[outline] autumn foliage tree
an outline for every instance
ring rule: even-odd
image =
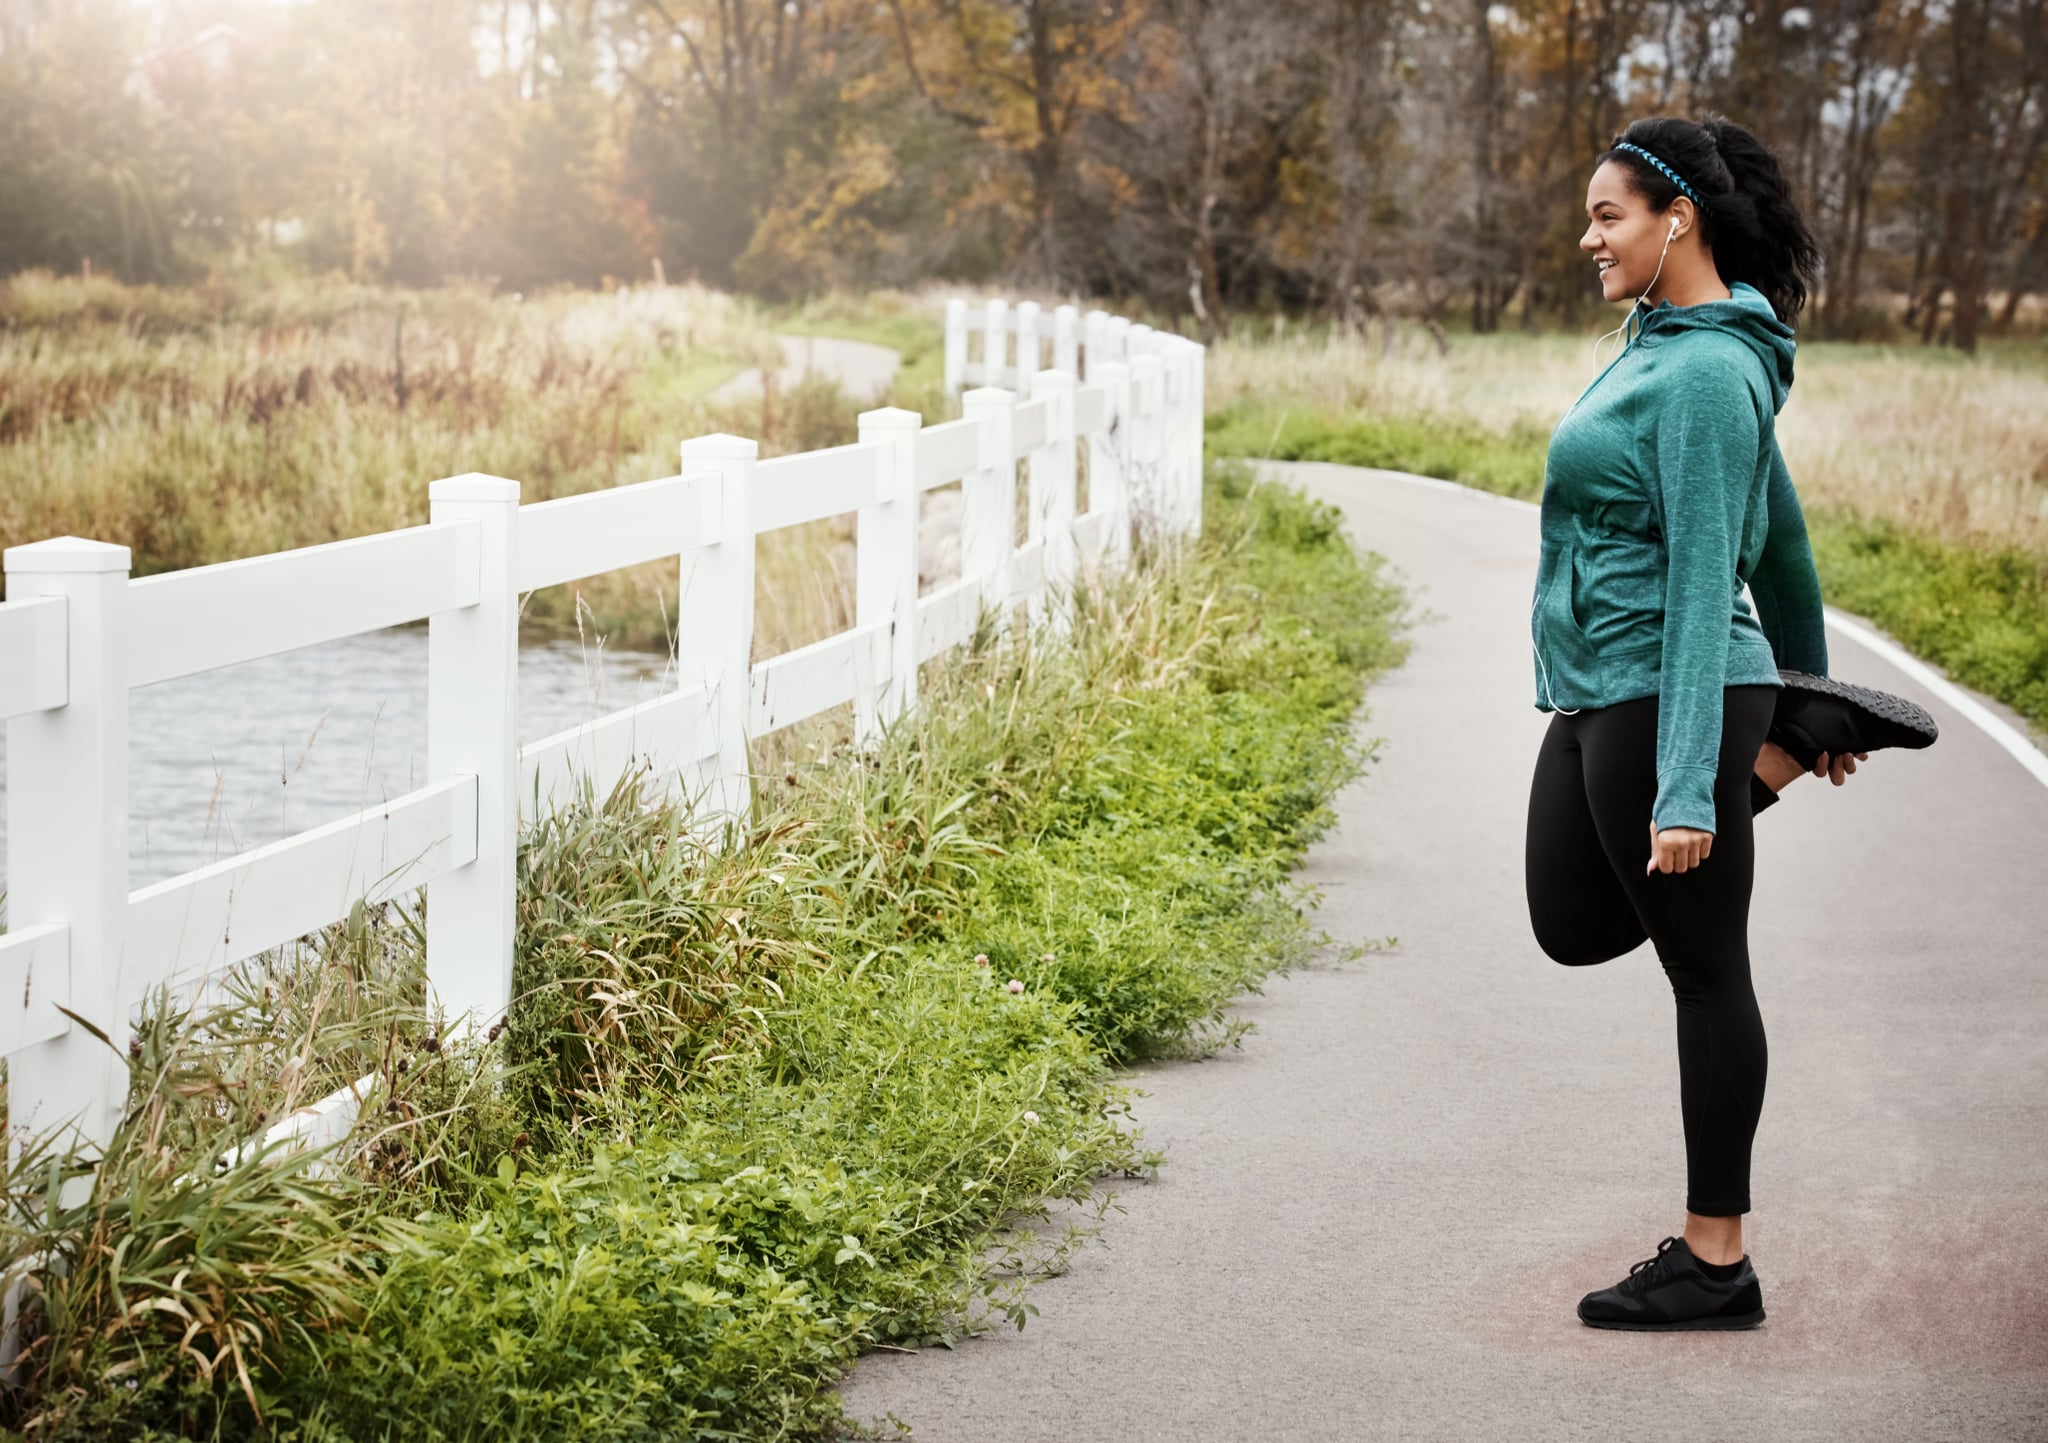
[[[2017,326],[2048,283],[2048,0],[311,0],[285,7],[262,0],[0,0],[0,272],[35,265],[170,281],[265,258],[404,285],[483,275],[512,287],[664,272],[775,296],[935,279],[1026,286],[1150,306],[1213,338],[1246,308],[1319,313],[1356,327],[1398,316],[1483,330],[1572,318],[1597,295],[1575,246],[1590,160],[1636,115],[1722,110],[1756,130],[1783,158],[1826,246],[1826,284],[1808,323],[1838,337],[1900,331],[1964,349]]]

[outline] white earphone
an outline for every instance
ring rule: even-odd
[[[1659,263],[1651,282],[1637,298],[1636,303],[1620,325],[1597,338],[1592,346],[1596,369],[1599,365],[1598,354],[1600,345],[1609,337],[1625,330],[1629,322],[1635,316],[1644,296],[1654,290],[1670,245],[1679,233],[1681,222],[1675,214],[1671,219],[1666,240],[1660,254]],[[1627,343],[1625,339],[1623,350],[1627,349]]]

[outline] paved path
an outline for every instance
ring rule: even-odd
[[[895,349],[877,344],[822,336],[777,336],[785,361],[775,375],[778,394],[796,385],[807,372],[815,370],[835,378],[854,401],[867,406],[890,385],[900,364],[900,355]],[[713,401],[727,402],[748,394],[757,394],[763,389],[763,371],[750,368],[721,385],[711,395]]]
[[[1553,965],[1530,939],[1520,866],[1529,781],[1546,716],[1533,710],[1526,622],[1538,541],[1533,509],[1353,467],[1305,464],[1272,469],[1345,507],[1352,535],[1405,571],[1425,607],[1409,662],[1373,687],[1362,729],[1386,740],[1370,773],[1339,797],[1340,826],[1313,848],[1304,873],[1327,889],[1320,919],[1337,937],[1401,939],[1389,953],[1276,980],[1240,1009],[1259,1026],[1240,1054],[1143,1069],[1136,1118],[1169,1158],[1157,1181],[1119,1184],[1121,1206],[1066,1276],[1039,1286],[1029,1327],[918,1354],[870,1354],[846,1381],[853,1415],[902,1417],[921,1443],[1246,1440],[2018,1440],[2048,1437],[2048,790],[1937,695],[1830,629],[1833,672],[1922,700],[1943,728],[1931,751],[1877,753],[1841,788],[1806,777],[1761,819],[1751,947],[1771,1053],[1747,1239],[1765,1288],[1768,1321],[1751,1333],[1646,1335],[1585,1329],[1571,1309],[1682,1225],[1683,1171],[1672,1000],[1651,948],[1583,970]]]
[[[887,346],[829,337],[778,336],[786,364],[776,373],[777,392],[784,392],[813,369],[836,378],[850,398],[863,407],[872,406],[887,389],[900,366],[900,353]],[[920,581],[927,590],[942,586],[960,577],[960,532],[963,489],[955,484],[927,493],[922,501],[919,550]],[[711,394],[714,401],[727,402],[761,394],[763,372],[752,368],[727,381]],[[926,417],[927,425],[946,418]]]

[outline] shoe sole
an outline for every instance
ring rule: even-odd
[[[1581,1317],[1580,1321],[1589,1327],[1633,1331],[1737,1330],[1750,1329],[1761,1323],[1767,1314],[1760,1308],[1752,1314],[1723,1318],[1709,1318],[1661,1323],[1641,1323],[1617,1321],[1598,1321]]]
[[[1855,709],[1868,720],[1892,732],[1874,746],[1919,749],[1931,746],[1938,737],[1938,725],[1926,710],[1907,698],[1827,677],[1781,668],[1779,674],[1785,689],[1830,697]],[[1799,758],[1810,771],[1818,751],[1808,758]]]

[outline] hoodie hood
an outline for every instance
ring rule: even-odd
[[[1771,389],[1774,414],[1782,410],[1793,381],[1795,345],[1793,327],[1778,319],[1768,300],[1755,287],[1740,281],[1733,283],[1731,298],[1678,307],[1667,300],[1641,314],[1638,336],[1661,337],[1692,329],[1717,329],[1738,338],[1757,355]]]

